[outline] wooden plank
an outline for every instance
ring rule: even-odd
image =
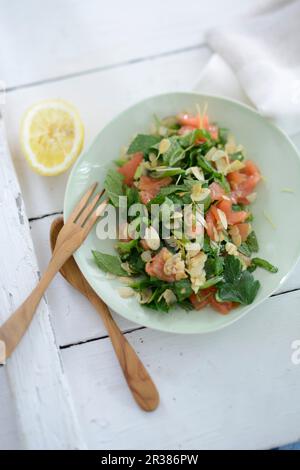
[[[0,450],[15,450],[19,449],[21,444],[18,429],[16,415],[10,389],[8,384],[7,375],[4,367],[0,367],[0,404],[1,402],[0,411]]]
[[[28,0],[24,2],[11,0],[7,2],[2,2],[0,22],[0,54],[1,58],[0,73],[1,79],[6,81],[9,87],[19,86],[24,84],[57,77],[134,60],[196,45],[204,41],[205,31],[212,26],[222,24],[232,16],[242,14],[251,8],[261,4],[261,0],[249,0],[241,2],[237,0],[229,0],[225,3],[220,0],[213,3],[191,0],[186,8],[180,0],[154,0],[150,3],[142,2],[138,0],[128,0],[125,7],[121,0],[112,0],[108,2],[96,0],[55,0],[44,3],[42,9],[39,0]]]
[[[45,84],[31,88],[16,91],[6,94],[5,117],[9,143],[17,173],[22,185],[22,191],[28,216],[30,218],[61,210],[66,182],[69,173],[56,177],[43,177],[32,172],[22,154],[19,142],[19,126],[24,111],[35,102],[47,98],[63,98],[72,102],[77,106],[84,121],[86,133],[85,146],[89,145],[93,139],[106,123],[122,110],[137,101],[153,94],[161,93],[173,90],[190,89],[207,61],[209,54],[206,48],[182,54],[176,54],[171,57],[159,59],[120,68],[78,77],[59,82]]]
[[[155,413],[145,414],[136,407],[126,387],[108,340],[96,341],[62,350],[62,355],[65,369],[71,383],[80,422],[90,448],[101,449],[253,449],[270,448],[299,439],[300,401],[300,365],[292,362],[293,342],[300,339],[300,319],[299,315],[300,293],[296,292],[270,299],[231,327],[212,334],[201,336],[170,335],[147,329],[130,333],[128,337],[148,367],[161,395],[161,405]]]
[[[74,410],[72,401],[56,345],[48,307],[44,299],[40,303],[36,317],[17,349],[7,363],[6,367],[20,425],[20,432],[22,444],[25,448],[42,449],[67,449],[84,447]],[[0,208],[1,239],[0,248],[1,261],[0,280],[0,320],[1,324],[9,316],[24,299],[37,283],[39,274],[21,193],[14,171],[6,141],[3,121],[0,117],[0,157],[1,161],[0,172],[1,201]]]

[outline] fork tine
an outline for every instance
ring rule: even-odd
[[[103,191],[100,193],[96,194],[94,198],[92,200],[84,209],[79,216],[74,222],[80,225],[83,226],[86,221],[90,215],[93,211],[101,197],[104,191]]]
[[[77,217],[78,217],[86,205],[88,201],[94,192],[98,184],[96,181],[88,190],[80,200],[73,210],[68,219],[67,222],[71,221],[74,222]]]
[[[108,199],[105,199],[97,208],[86,221],[84,225],[84,229],[88,232],[87,233],[90,231],[94,224],[104,211],[108,203]]]

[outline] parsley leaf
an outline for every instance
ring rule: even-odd
[[[209,278],[213,276],[219,276],[223,271],[224,258],[219,256],[215,256],[217,257],[208,257],[205,263],[205,270],[207,278]]]
[[[256,296],[260,285],[259,281],[254,279],[253,275],[247,270],[243,271],[241,263],[238,258],[229,255],[225,258],[224,265],[224,283],[221,284],[218,290],[218,298],[222,301],[232,301],[247,305],[252,303]]]
[[[94,259],[98,267],[105,272],[108,272],[118,276],[128,276],[128,273],[121,267],[121,263],[120,259],[116,256],[111,255],[92,250],[92,253],[94,257]]]
[[[240,278],[233,283],[226,283],[220,286],[218,293],[219,297],[222,301],[231,301],[236,302],[247,305],[253,302],[257,294],[260,284],[258,280],[254,280],[253,276],[250,272],[246,270],[241,273]]]
[[[235,282],[235,280],[239,278],[240,274],[241,274],[242,268],[240,260],[236,257],[231,255],[229,255],[225,258],[224,263],[224,278],[226,283],[231,283]]]

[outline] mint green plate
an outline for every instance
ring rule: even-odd
[[[88,150],[80,156],[72,170],[67,186],[64,205],[65,218],[84,192],[95,181],[99,181],[101,189],[107,171],[119,155],[121,146],[128,144],[136,133],[148,131],[154,114],[163,117],[183,111],[195,112],[195,104],[203,105],[208,103],[208,113],[211,121],[216,121],[220,126],[229,128],[236,138],[247,150],[247,154],[259,167],[266,180],[259,185],[257,201],[253,205],[254,218],[253,226],[257,234],[260,246],[259,256],[267,259],[280,268],[278,274],[271,274],[261,269],[255,270],[255,276],[262,284],[254,304],[238,308],[225,317],[208,308],[200,311],[187,312],[179,308],[175,308],[167,314],[154,311],[141,306],[135,298],[122,299],[116,289],[122,285],[118,280],[109,280],[103,272],[96,267],[91,256],[91,250],[96,249],[109,253],[114,253],[114,242],[110,240],[100,241],[96,237],[95,228],[74,256],[86,279],[108,306],[124,317],[139,324],[159,330],[180,333],[203,333],[217,330],[236,321],[273,293],[280,285],[295,264],[300,253],[300,222],[298,218],[300,203],[300,160],[296,148],[285,134],[250,108],[232,100],[214,96],[206,96],[194,93],[170,93],[149,98],[131,107],[119,115],[100,132]],[[270,224],[265,215],[270,216],[275,227]],[[294,191],[284,192],[285,187]]]

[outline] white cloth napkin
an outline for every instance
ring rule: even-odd
[[[226,95],[251,103],[264,115],[291,134],[295,134],[300,131],[300,1],[281,2],[274,0],[269,2],[267,10],[254,13],[218,28],[208,32],[207,37],[208,44],[218,55],[213,57],[196,87],[198,90]]]

